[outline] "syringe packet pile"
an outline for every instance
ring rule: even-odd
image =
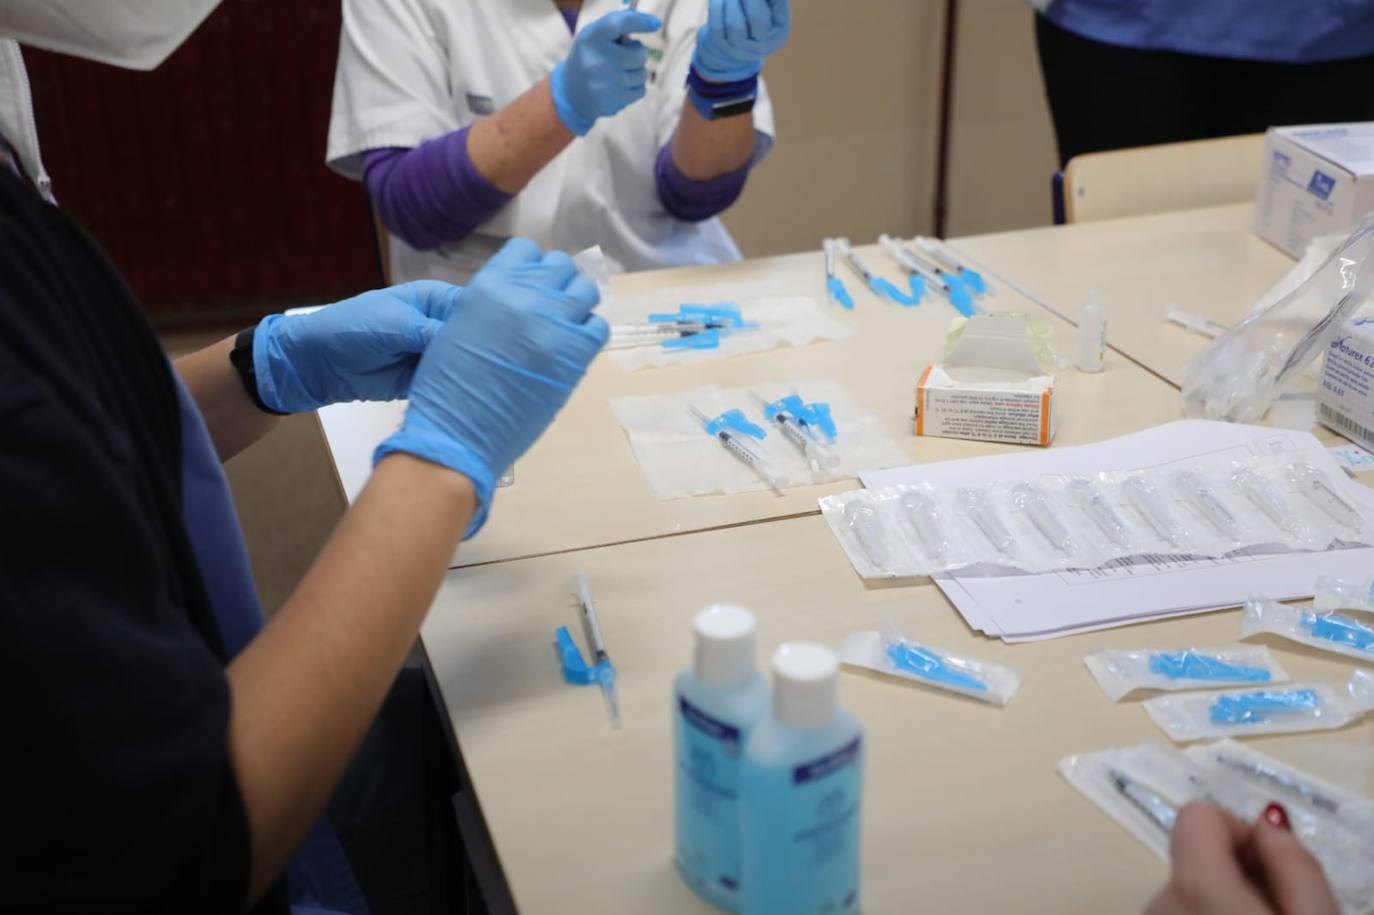
[[[820,499],[822,513],[858,573],[865,578],[888,578],[936,574],[977,564],[989,564],[1035,572],[1095,568],[1115,560],[1144,555],[1219,557],[1250,547],[1276,545],[1299,551],[1319,551],[1346,544],[1374,543],[1374,512],[1329,470],[1330,458],[1323,452],[1297,451],[1233,460],[1191,461],[1163,468],[1078,475],[1045,475],[981,485],[919,483],[845,492]]]
[[[1211,801],[1245,822],[1254,822],[1270,802],[1278,800],[1285,806],[1294,835],[1317,858],[1345,915],[1368,915],[1374,907],[1374,803],[1229,739],[1180,751],[1153,743],[1065,757],[1057,765],[1059,773],[1074,787],[1166,862],[1169,855],[1169,835],[1179,809],[1190,801]]]

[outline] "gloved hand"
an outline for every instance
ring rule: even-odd
[[[421,360],[410,389],[410,403],[402,427],[376,449],[374,462],[395,451],[405,452],[455,470],[472,480],[480,505],[466,536],[474,534],[486,518],[497,475],[511,465],[537,439],[564,403],[610,334],[606,321],[590,312],[600,299],[595,284],[577,271],[570,256],[558,251],[543,254],[533,241],[513,238],[476,274]]]
[[[736,82],[754,77],[761,71],[765,58],[779,50],[787,41],[790,31],[790,13],[789,0],[710,0],[708,22],[699,29],[692,66],[703,79],[713,82]]]
[[[580,136],[587,134],[598,118],[616,114],[645,95],[647,51],[641,42],[626,37],[633,34],[659,31],[663,24],[656,16],[632,10],[619,10],[593,22],[578,33],[569,56],[555,67],[549,80],[555,109],[561,121],[573,133]]]
[[[253,341],[253,361],[260,399],[270,408],[285,413],[308,412],[333,403],[361,400],[393,400],[406,398],[418,360],[445,321],[463,290],[440,281],[424,280],[380,290],[370,291],[305,315],[270,315],[257,326]]]

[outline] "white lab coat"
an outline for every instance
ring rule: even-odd
[[[660,34],[638,36],[650,50],[648,95],[613,117],[599,120],[587,136],[576,140],[541,171],[520,194],[469,237],[429,252],[416,251],[394,236],[390,240],[392,281],[399,282],[428,277],[463,283],[509,236],[527,236],[550,248],[574,251],[600,244],[614,268],[628,270],[739,260],[739,250],[718,218],[694,224],[675,219],[663,207],[655,191],[654,166],[658,150],[671,139],[679,120],[697,30],[707,17],[708,0],[643,0],[639,9],[659,16],[666,25]],[[362,151],[388,147],[411,147],[474,123],[480,116],[505,107],[551,72],[571,49],[573,37],[552,0],[346,0],[327,153],[328,164],[348,177],[360,178]],[[754,114],[761,156],[771,145],[774,118],[762,84]],[[578,28],[622,7],[621,0],[586,0],[578,18]]]

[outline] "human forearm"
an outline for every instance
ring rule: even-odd
[[[228,672],[233,698],[229,749],[246,809],[252,837],[251,887],[254,899],[271,883],[320,813],[410,648],[461,536],[477,507],[471,482],[453,471],[404,454],[394,454],[379,462],[373,476],[295,592],[262,633],[231,663]]]
[[[250,398],[229,358],[236,340],[232,336],[206,348],[179,358],[174,365],[202,415],[221,461],[227,460],[267,434],[281,417],[261,410]]]
[[[548,79],[544,79],[503,109],[478,121],[470,128],[467,139],[467,152],[477,170],[498,189],[507,194],[515,194],[522,190],[535,175],[572,142],[574,136],[558,117],[553,102]]]
[[[684,176],[695,181],[710,180],[740,169],[750,162],[754,152],[756,137],[752,113],[712,121],[705,119],[690,102],[684,105],[678,128],[672,142],[671,151],[674,163]]]

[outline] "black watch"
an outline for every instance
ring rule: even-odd
[[[237,335],[229,357],[231,364],[237,372],[240,381],[249,397],[258,409],[270,414],[282,416],[290,414],[272,409],[264,403],[259,393],[253,355],[256,325],[242,331]]]

